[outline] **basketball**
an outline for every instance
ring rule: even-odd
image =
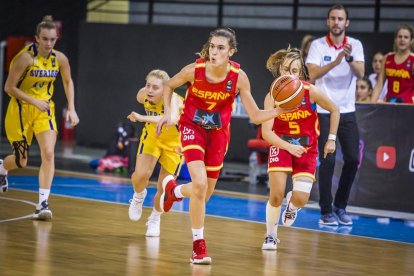
[[[304,94],[304,87],[302,81],[296,77],[292,75],[283,75],[274,80],[270,87],[270,92],[275,103],[282,108],[293,108],[297,107],[301,104]]]

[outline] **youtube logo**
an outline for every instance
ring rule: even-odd
[[[376,164],[378,168],[385,169],[392,169],[395,167],[396,161],[396,151],[395,147],[389,146],[381,146],[377,148],[376,157]]]

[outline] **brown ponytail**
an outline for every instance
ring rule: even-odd
[[[41,31],[41,29],[45,28],[46,29],[56,29],[56,27],[54,23],[53,18],[51,15],[46,15],[46,17],[45,15],[40,23],[39,22],[36,28],[36,35],[39,35]]]

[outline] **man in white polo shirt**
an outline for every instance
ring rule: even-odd
[[[318,107],[318,112],[320,124],[319,151],[322,155],[319,156],[320,161],[318,182],[319,188],[321,215],[319,223],[326,225],[338,225],[338,220],[341,225],[352,225],[352,218],[347,214],[346,209],[352,184],[358,168],[359,156],[359,135],[355,113],[355,101],[356,79],[364,77],[364,56],[362,44],[359,40],[345,35],[345,30],[349,25],[348,10],[343,6],[338,4],[331,7],[328,12],[327,25],[330,31],[327,35],[313,41],[310,48],[306,62],[311,80],[319,88],[326,93],[328,97],[338,105],[341,115],[337,134],[343,154],[344,163],[334,200],[331,192],[335,161],[335,153],[323,158],[323,149],[327,139],[336,140],[336,136],[329,133],[330,120],[328,111]]]

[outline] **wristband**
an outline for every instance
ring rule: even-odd
[[[349,57],[345,57],[346,62],[350,63],[351,62],[354,60],[353,56],[347,56]]]
[[[328,136],[328,140],[331,140],[336,141],[336,135],[334,134],[329,134]]]

